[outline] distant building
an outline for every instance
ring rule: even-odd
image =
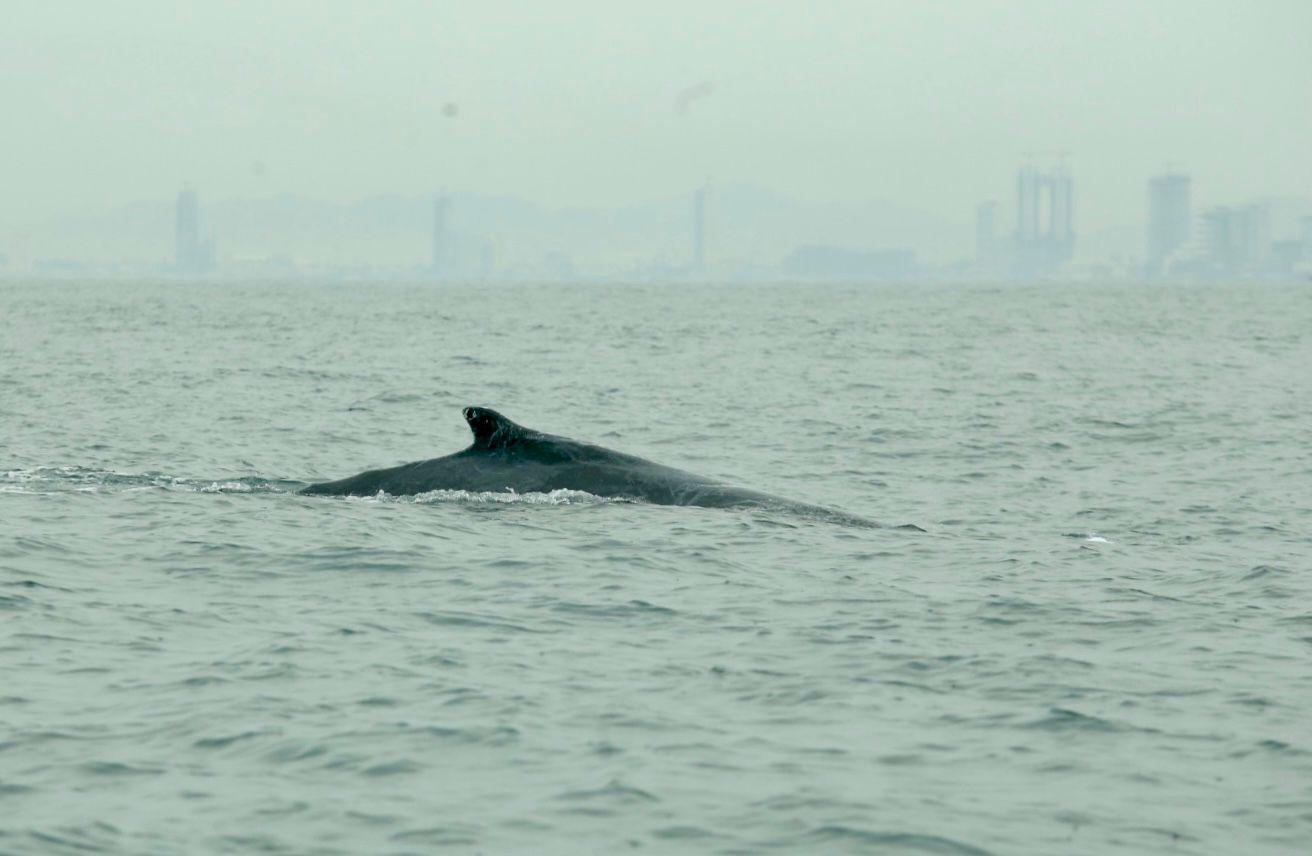
[[[1262,270],[1269,260],[1271,244],[1271,232],[1269,211],[1263,204],[1247,205],[1241,210],[1239,234],[1244,263],[1254,270]]]
[[[1223,206],[1219,206],[1207,210],[1202,217],[1203,243],[1205,259],[1215,272],[1230,273],[1237,265],[1238,254],[1236,232],[1236,219],[1233,209]]]
[[[1208,210],[1203,216],[1203,237],[1204,259],[1212,273],[1220,275],[1237,275],[1258,272],[1267,260],[1267,254],[1270,245],[1267,212],[1261,205],[1251,205],[1240,207],[1219,206]]]
[[[1073,256],[1075,237],[1073,222],[1073,181],[1066,167],[1060,166],[1044,172],[1026,164],[1017,173],[1017,223],[1014,245],[1014,261],[1019,273],[1028,275],[1048,273],[1070,261]]]
[[[1151,178],[1148,184],[1147,268],[1149,275],[1159,275],[1167,271],[1172,258],[1184,248],[1190,238],[1191,224],[1190,193],[1190,178],[1182,174],[1164,174]]]
[[[188,187],[178,193],[175,209],[175,269],[183,273],[199,273],[210,269],[213,263],[212,246],[201,238],[201,226],[199,197],[197,191]]]

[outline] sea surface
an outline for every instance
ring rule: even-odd
[[[0,283],[0,852],[7,854],[493,853],[1306,854],[1312,842],[1312,286],[543,286],[166,282]],[[460,407],[486,404],[526,425],[889,524],[877,530],[773,512],[664,507],[567,492],[338,499],[295,496],[302,484],[456,451],[470,442]]]

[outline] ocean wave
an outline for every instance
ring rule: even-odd
[[[34,494],[74,492],[93,493],[122,493],[144,490],[163,490],[206,493],[291,493],[304,484],[293,480],[246,477],[214,479],[176,476],[158,472],[126,473],[108,469],[77,466],[45,466],[28,469],[11,469],[0,472],[0,492]]]

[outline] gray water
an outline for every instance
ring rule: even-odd
[[[12,283],[0,284],[0,853],[852,852],[961,853],[1306,853],[1312,825],[1312,289],[1288,287],[487,287]],[[663,507],[587,496],[436,493],[415,498],[333,499],[294,496],[303,483],[456,451],[469,443],[460,407],[491,405],[518,422],[780,495],[926,531],[872,530],[775,513]]]

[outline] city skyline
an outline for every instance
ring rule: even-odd
[[[10,4],[0,41],[0,94],[14,117],[0,169],[0,243],[60,215],[173,196],[184,182],[203,189],[208,199],[308,196],[336,201],[433,190],[520,197],[546,207],[613,207],[681,192],[709,174],[719,183],[756,185],[820,204],[851,204],[870,198],[901,201],[936,219],[966,225],[975,201],[997,196],[1026,151],[1070,150],[1082,236],[1138,224],[1145,177],[1170,164],[1195,176],[1197,194],[1226,203],[1265,195],[1312,196],[1306,152],[1312,145],[1312,111],[1305,108],[1312,61],[1300,35],[1312,30],[1312,6],[1288,0],[1259,3],[1114,2],[1071,6],[991,0],[928,7],[821,1],[808,16],[775,13],[739,0],[624,10],[576,0],[541,8],[490,4],[360,6],[346,3],[202,4],[180,11],[161,1],[68,7],[21,2]]]
[[[113,253],[112,235],[99,253],[71,252],[0,256],[0,272],[143,271],[195,274],[399,271],[445,279],[661,278],[851,278],[866,270],[875,279],[894,271],[906,277],[1042,279],[1095,268],[1104,275],[1191,276],[1249,273],[1300,274],[1311,260],[1312,200],[1284,200],[1282,212],[1261,201],[1204,199],[1190,209],[1191,176],[1172,171],[1148,177],[1137,246],[1121,254],[1076,252],[1086,242],[1073,212],[1077,183],[1065,159],[1045,163],[1029,157],[1016,169],[1016,195],[1008,206],[991,199],[977,206],[972,248],[967,230],[953,227],[958,252],[934,254],[914,237],[935,236],[946,224],[926,221],[909,230],[903,209],[891,208],[880,218],[859,209],[810,209],[764,189],[702,182],[681,195],[616,209],[548,209],[514,198],[438,192],[416,196],[379,196],[342,204],[295,197],[217,200],[210,217],[195,186],[183,186],[173,203],[171,259],[151,251],[164,244],[149,234],[149,217],[136,216],[136,253]],[[103,221],[129,230],[135,218],[118,211]],[[724,190],[728,210],[717,210],[716,193]],[[160,205],[135,205],[138,216]],[[417,199],[430,209],[426,216],[416,213]],[[227,234],[219,252],[216,232]],[[389,248],[380,255],[370,243]]]

